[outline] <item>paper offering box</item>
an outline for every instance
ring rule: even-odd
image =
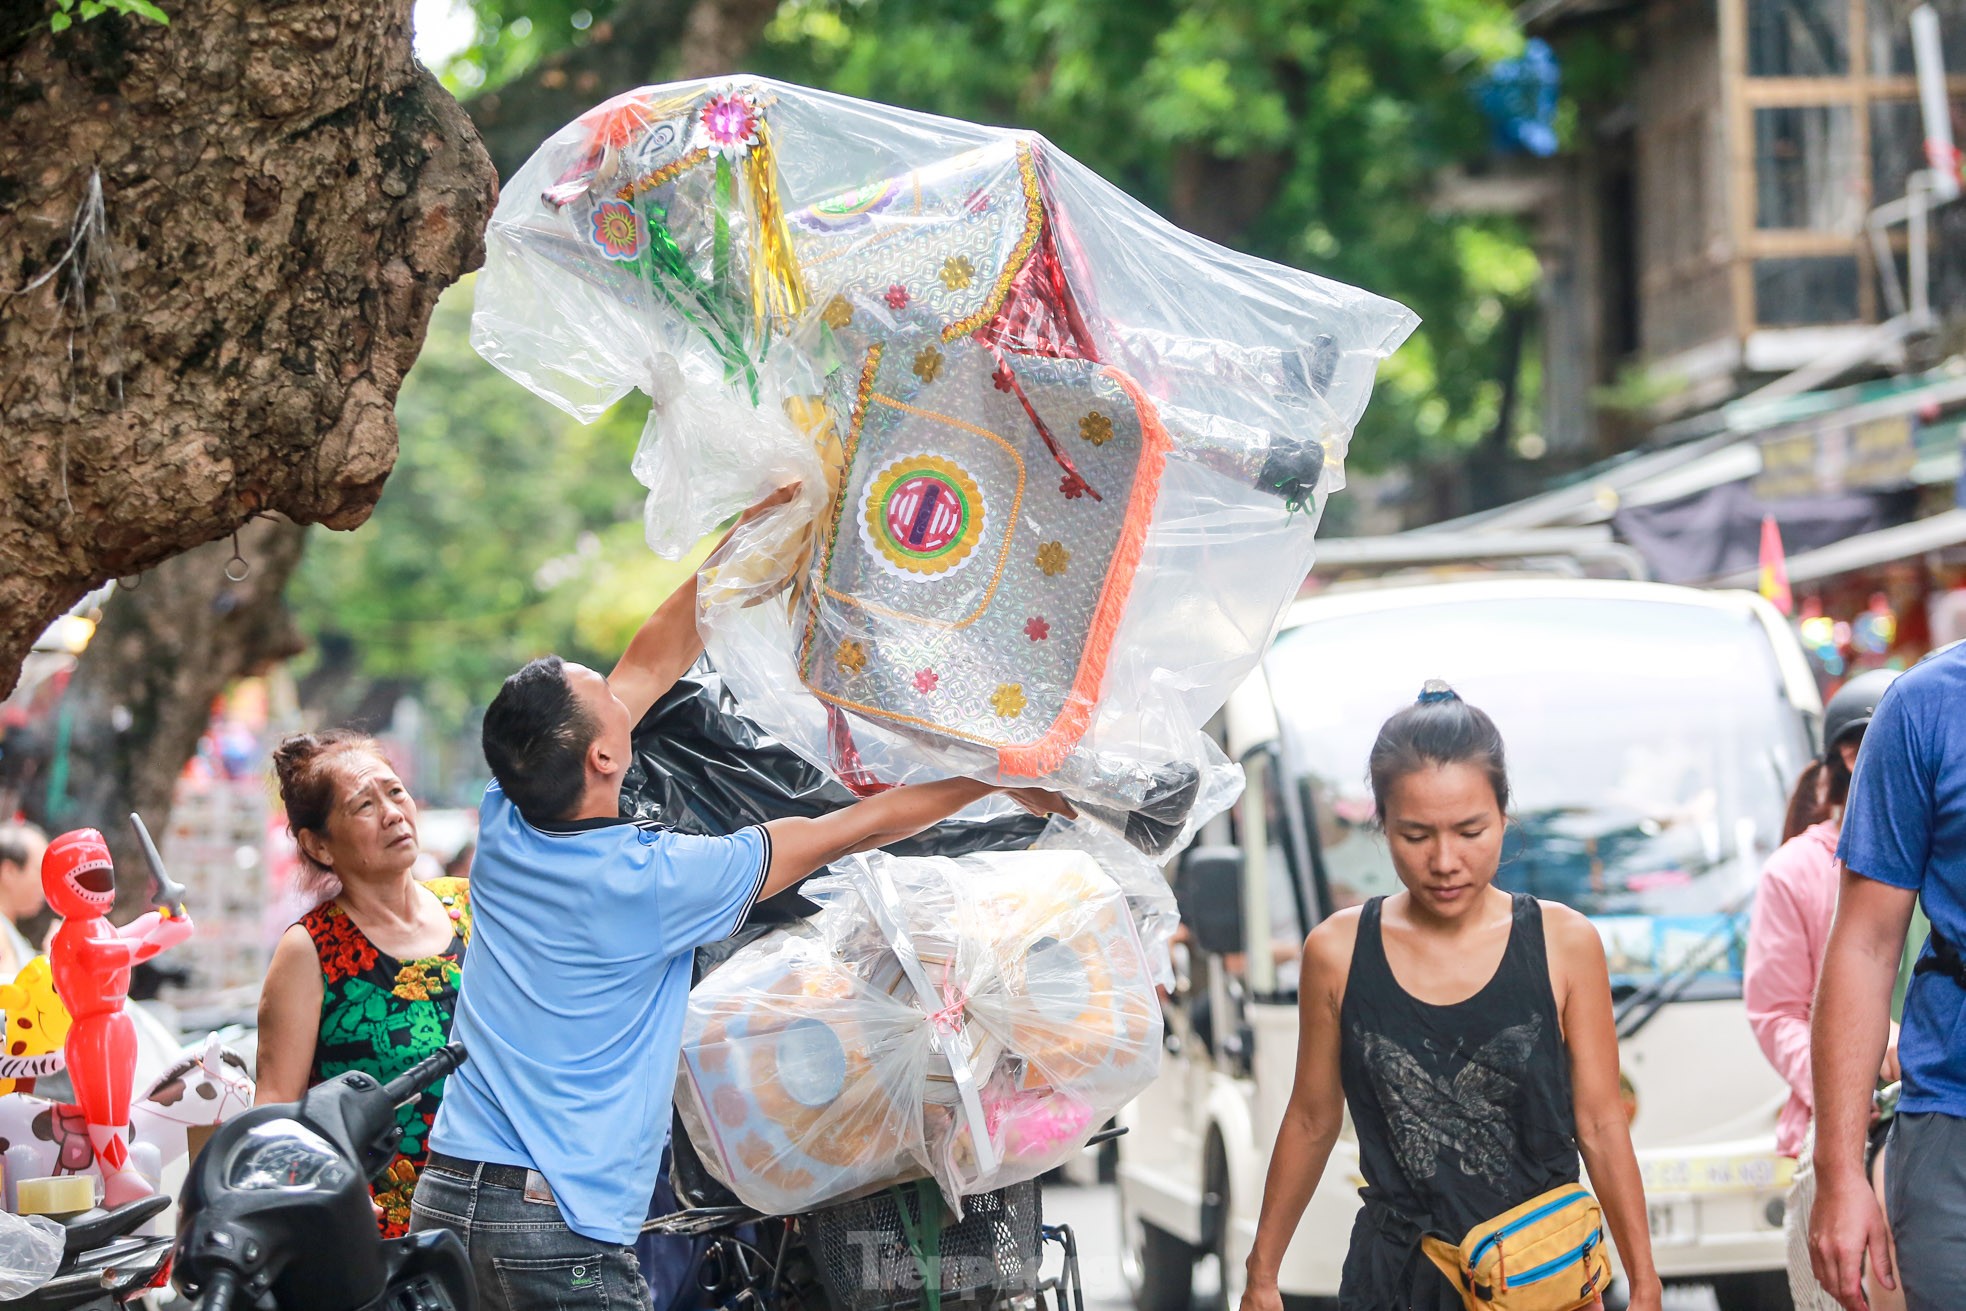
[[[767,1213],[794,1213],[903,1180],[934,1176],[951,1199],[1033,1178],[1079,1150],[1100,1124],[1153,1081],[1161,1050],[1161,1014],[1142,948],[1118,886],[1083,852],[1024,852],[941,858],[861,857],[847,875],[815,881],[804,890],[823,910],[805,925],[773,933],[737,953],[692,992],[678,1087],[680,1116],[708,1169],[747,1204]]]

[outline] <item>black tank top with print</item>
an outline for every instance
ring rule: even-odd
[[[1411,997],[1392,975],[1381,933],[1383,897],[1363,906],[1340,1017],[1342,1084],[1359,1143],[1366,1204],[1354,1228],[1341,1282],[1340,1311],[1458,1311],[1462,1303],[1450,1284],[1418,1250],[1418,1233],[1430,1232],[1456,1244],[1471,1227],[1580,1175],[1569,1067],[1551,982],[1540,905],[1532,896],[1513,894],[1511,936],[1497,971],[1479,991],[1460,1003],[1436,1007]]]

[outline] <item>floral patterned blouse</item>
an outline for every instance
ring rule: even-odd
[[[443,878],[422,884],[441,901],[457,930],[441,955],[402,962],[379,951],[338,905],[330,900],[300,920],[315,946],[323,977],[324,997],[309,1086],[354,1069],[387,1082],[447,1042],[471,927],[467,880]],[[398,1237],[407,1232],[412,1194],[428,1152],[427,1138],[442,1098],[442,1080],[398,1113],[404,1131],[397,1154],[373,1187],[380,1208],[383,1237]]]

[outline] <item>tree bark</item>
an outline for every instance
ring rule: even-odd
[[[251,568],[244,579],[234,582],[225,574],[233,549],[230,539],[200,546],[151,570],[132,591],[119,589],[105,605],[102,625],[77,669],[63,706],[75,728],[68,745],[69,775],[62,807],[45,818],[58,828],[98,827],[109,841],[118,873],[118,912],[128,915],[150,904],[145,868],[126,816],[139,812],[161,844],[177,778],[209,724],[212,703],[232,681],[299,653],[304,645],[281,598],[300,559],[307,529],[285,520],[261,519],[245,526],[238,535],[240,554]]]
[[[508,178],[553,133],[590,108],[615,95],[666,78],[700,78],[735,72],[749,55],[778,6],[772,0],[621,0],[604,20],[595,23],[583,43],[556,53],[508,84],[469,99],[465,106],[481,135],[501,178]]]
[[[41,4],[14,6],[0,21],[0,469],[0,695],[14,686],[22,656],[46,624],[105,578],[136,574],[235,530],[260,511],[350,529],[365,520],[395,459],[394,400],[440,290],[482,260],[482,231],[496,188],[489,162],[466,115],[410,55],[409,1],[179,0],[168,27],[110,13],[53,35]]]

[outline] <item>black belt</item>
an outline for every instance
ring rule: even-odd
[[[1922,957],[1914,967],[1914,975],[1929,973],[1941,973],[1966,987],[1966,964],[1957,947],[1942,936],[1935,925],[1929,934],[1930,954]]]
[[[434,1168],[475,1180],[481,1183],[522,1191],[527,1187],[529,1170],[525,1167],[470,1161],[433,1150],[428,1157],[426,1168]]]

